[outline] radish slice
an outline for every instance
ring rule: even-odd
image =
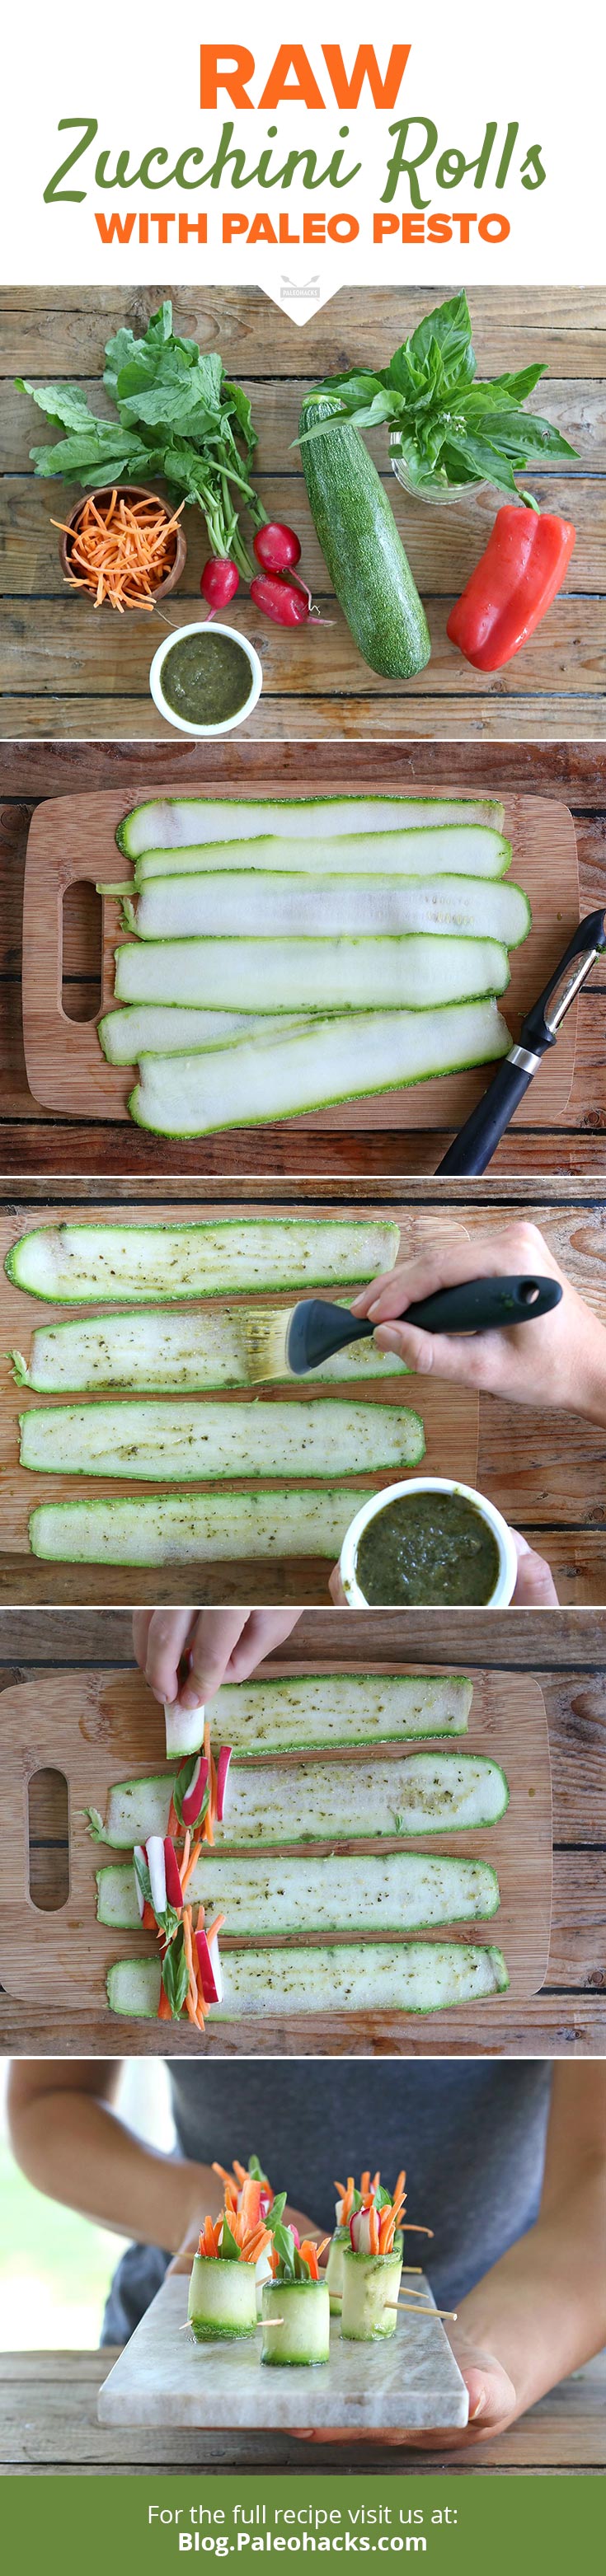
[[[165,1703],[164,1707],[167,1760],[186,1757],[199,1750],[203,1741],[205,1711],[203,1703],[194,1709],[183,1709],[178,1699],[173,1703]]]
[[[147,1850],[147,1860],[151,1889],[151,1900],[157,1921],[166,1911],[167,1899],[164,1841],[160,1836],[148,1837]]]
[[[215,1998],[218,2004],[223,2003],[224,1993],[223,1976],[219,1950],[218,1936],[215,1934],[208,1944],[209,1957],[211,1965],[211,1972],[215,1988]]]
[[[143,1920],[145,1901],[136,1866],[134,1870],[135,1886],[138,1910],[141,1921]],[[145,1845],[138,1844],[134,1845],[134,1864],[138,1859],[145,1868],[148,1864]]]
[[[367,2255],[371,2253],[370,2234],[370,2217],[368,2212],[360,2211],[357,2215],[357,2246],[356,2250],[362,2254]]]
[[[228,1746],[222,1746],[219,1752],[217,1766],[217,1820],[222,1822],[224,1817],[225,1801],[229,1768],[232,1756],[232,1748]]]
[[[167,1905],[177,1910],[181,1910],[183,1902],[181,1883],[175,1847],[170,1837],[165,1837],[163,1846],[166,1888],[166,1897]]]
[[[218,1955],[218,1949],[216,1936],[210,1946],[204,1929],[198,1928],[195,1938],[204,2001],[209,2004],[217,2003],[222,1999],[223,1984]],[[219,1972],[220,1992],[217,1980],[217,1968]]]
[[[200,1756],[188,1788],[182,1800],[182,1820],[185,1827],[192,1827],[198,1820],[201,1810],[208,1781],[209,1765],[207,1759]]]

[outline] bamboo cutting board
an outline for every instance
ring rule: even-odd
[[[399,2313],[394,2338],[372,2347],[342,2341],[337,2320],[331,2320],[329,2364],[312,2369],[266,2368],[260,2362],[261,2334],[227,2345],[197,2345],[186,2328],[188,2281],[181,2275],[168,2276],[98,2393],[98,2415],[103,2423],[253,2429],[347,2428],[347,2432],[425,2429],[467,2424],[468,2392],[435,2306],[427,2278],[422,2273],[412,2286],[424,2292],[430,2314]]]
[[[64,892],[79,881],[125,882],[134,872],[115,847],[115,830],[127,811],[142,800],[141,786],[129,793],[123,789],[48,800],[37,807],[30,829],[24,884],[23,955],[23,1029],[28,1080],[35,1099],[45,1107],[75,1116],[126,1120],[135,1071],[107,1066],[96,1035],[96,1021],[74,1022],[62,1009],[62,912]],[[579,920],[579,881],[574,823],[567,806],[554,800],[513,795],[505,800],[505,832],[513,847],[511,875],[528,893],[534,918],[530,937],[511,959],[511,983],[502,1003],[513,1038],[518,1038],[521,1019],[548,979]],[[356,1100],[282,1123],[299,1128],[439,1128],[459,1125],[485,1089],[490,1069],[484,1067],[369,1099]],[[566,1107],[573,1077],[576,1037],[576,1007],[571,1006],[556,1047],[548,1051],[532,1093],[532,1126],[552,1125]],[[114,948],[123,937],[118,904],[103,898],[102,1009],[114,1001]],[[309,750],[295,745],[287,780],[265,785],[265,793],[309,794]],[[361,795],[380,792],[375,752],[366,777],[356,769],[356,790]],[[147,798],[176,792],[150,779]],[[466,793],[460,783],[452,790],[440,789],[441,796]],[[233,781],[223,792],[213,784],[213,794],[234,793]],[[315,792],[321,787],[321,767],[316,766]],[[414,797],[436,793],[418,785]]]
[[[166,1491],[165,1483],[117,1479],[38,1475],[19,1467],[18,1414],[31,1405],[57,1401],[14,1384],[8,1353],[15,1346],[28,1355],[32,1331],[46,1322],[68,1320],[70,1314],[94,1314],[97,1309],[48,1305],[14,1287],[3,1268],[7,1252],[23,1232],[44,1222],[44,1211],[23,1205],[0,1223],[0,1546],[18,1556],[29,1555],[28,1518],[36,1502]],[[337,1382],[326,1395],[355,1400],[410,1405],[422,1414],[427,1442],[423,1471],[451,1476],[474,1486],[477,1475],[479,1401],[476,1393],[430,1377],[421,1379],[386,1373],[385,1379],[364,1381],[364,1395]],[[228,1203],[153,1204],[153,1206],[94,1207],[94,1223],[174,1224],[217,1219],[241,1222],[241,1209]],[[401,1257],[411,1257],[426,1246],[463,1231],[454,1217],[405,1211],[401,1217]],[[307,1401],[314,1387],[312,1381],[283,1383],[268,1390],[262,1401]],[[376,1490],[394,1479],[394,1470],[387,1468],[370,1476],[338,1480],[351,1485],[353,1518],[355,1492]],[[52,1208],[52,1225],[86,1221],[86,1209]],[[139,1572],[107,1568],[105,1599],[115,1598],[114,1578],[126,1572],[130,1586],[140,1584]],[[259,1402],[259,1389],[224,1391],[230,1402]],[[216,1298],[199,1301],[201,1310],[212,1312],[231,1300]],[[82,1566],[83,1600],[88,1600],[91,1569]],[[254,1217],[277,1214],[275,1207],[255,1203]],[[245,1305],[273,1302],[265,1296],[235,1300]],[[288,1310],[294,1295],[276,1298],[276,1305]],[[240,1490],[247,1476],[244,1462],[240,1479],[233,1482],[231,1490]],[[157,1569],[155,1579],[161,1593],[163,1569]],[[187,1300],[187,1313],[196,1312],[196,1300]],[[221,1396],[207,1395],[205,1403],[221,1402]],[[57,1568],[54,1580],[60,1584],[63,1569]],[[268,1485],[281,1483],[279,1478],[266,1479]],[[191,1566],[186,1579],[191,1588]]]
[[[152,1949],[150,1935],[110,1931],[96,1923],[95,1869],[118,1856],[89,1838],[84,1811],[92,1804],[104,1812],[111,1783],[164,1768],[164,1717],[139,1673],[71,1671],[6,1691],[2,1701],[3,1752],[0,1787],[4,1866],[0,1882],[0,1975],[8,1993],[28,2004],[33,1992],[56,2009],[63,1993],[68,2009],[90,2013],[104,2006],[106,1969],[114,1959]],[[497,1870],[502,1903],[491,1923],[436,1936],[496,1943],[504,1950],[510,1978],[509,2001],[524,2000],[539,1990],[546,1972],[551,1918],[551,1791],[548,1729],[543,1695],[536,1681],[518,1674],[477,1671],[467,1736],[453,1747],[488,1754],[505,1768],[511,1794],[507,1812],[491,1829],[406,1839],[405,1848],[489,1859]],[[68,1784],[70,1893],[62,1909],[49,1914],[34,1906],[29,1891],[28,1786],[39,1769],[59,1770]],[[413,2014],[341,2015],[327,2020],[307,2015],[254,2023],[254,2050],[263,2053],[310,2052],[340,2038],[350,2053],[379,2034],[384,2045],[401,2046],[403,2033],[428,2035],[428,2022]],[[236,2022],[211,2027],[202,2044],[221,2055],[251,2051],[250,2025]],[[159,2048],[169,2054],[182,2035],[175,2025],[158,2025]],[[119,2049],[122,2023],[108,2016],[108,2035]],[[403,1849],[398,1837],[363,1848]],[[271,1673],[294,1672],[272,1659]],[[296,1673],[318,1669],[303,1658]]]

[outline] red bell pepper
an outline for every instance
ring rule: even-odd
[[[475,668],[486,671],[499,669],[513,658],[541,621],[561,587],[577,536],[573,524],[550,513],[537,513],[523,506],[507,505],[498,511],[486,548],[452,610],[447,625],[448,636]]]

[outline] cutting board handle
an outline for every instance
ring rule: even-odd
[[[66,837],[57,856],[58,815],[56,802],[38,807],[29,834],[24,879],[22,985],[24,1051],[30,1091],[41,1106],[81,1117],[127,1117],[127,1099],[135,1078],[131,1069],[114,1069],[105,1063],[96,1033],[98,1020],[113,1000],[114,946],[128,935],[122,931],[118,904],[102,895],[101,962],[101,1006],[90,1021],[73,1021],[63,1009],[63,901],[69,887],[82,882],[96,886],[105,861],[93,837],[93,847],[86,832]],[[130,863],[116,854],[115,881],[132,875]],[[90,800],[68,800],[72,804]]]

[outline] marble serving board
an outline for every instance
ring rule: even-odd
[[[374,2346],[342,2342],[338,2322],[331,2320],[330,2364],[307,2369],[271,2368],[260,2365],[261,2335],[233,2345],[196,2345],[187,2327],[188,2276],[169,2275],[99,2392],[98,2415],[103,2423],[212,2428],[280,2429],[417,2430],[467,2424],[468,2395],[425,2277],[415,2274],[413,2287],[424,2291],[433,2311],[426,2316],[400,2312],[393,2340]]]

